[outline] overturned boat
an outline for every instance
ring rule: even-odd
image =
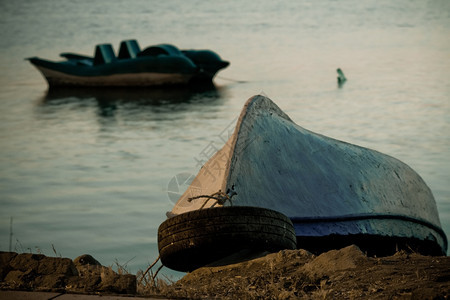
[[[171,44],[163,44],[151,46],[141,51],[139,44],[136,40],[127,40],[121,42],[117,57],[111,44],[96,45],[94,57],[71,53],[63,53],[59,54],[66,60],[58,62],[54,62],[36,57],[27,58],[45,77],[50,87],[63,86],[81,86],[86,87],[117,86],[121,87],[128,86],[156,86],[198,83],[211,83],[214,77],[218,71],[228,66],[229,62],[223,60],[214,52],[210,50],[180,50]]]
[[[207,211],[213,207],[258,207],[273,210],[285,215],[292,221],[298,247],[318,253],[352,244],[356,244],[370,255],[389,255],[400,249],[411,250],[430,255],[445,255],[447,248],[447,238],[441,227],[435,200],[430,190],[420,176],[406,164],[394,158],[376,151],[343,142],[311,132],[297,125],[271,100],[263,96],[254,96],[245,104],[233,133],[226,144],[203,166],[192,183],[168,214],[169,220],[196,211]]]

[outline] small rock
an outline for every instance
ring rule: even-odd
[[[136,276],[131,274],[123,275],[119,275],[114,272],[102,277],[102,281],[99,286],[100,290],[107,292],[117,293],[124,294],[136,294]]]
[[[62,274],[51,274],[47,275],[41,275],[35,278],[34,282],[35,290],[40,291],[44,291],[48,292],[53,291],[62,292],[65,290],[66,282],[66,276]]]
[[[34,280],[37,276],[37,274],[31,269],[28,270],[23,272],[24,271],[16,270],[10,271],[5,278],[4,282],[6,286],[7,287],[11,289],[32,289],[34,286]]]
[[[40,261],[38,268],[38,273],[43,275],[58,274],[66,276],[77,276],[78,272],[74,264],[71,259],[67,258],[46,257]]]
[[[31,269],[32,270],[37,272],[38,267],[39,265],[39,261],[45,257],[44,255],[38,254],[32,254],[26,253],[24,254],[19,254],[12,259],[10,263],[10,266],[15,270],[19,270],[23,272],[24,272]]]
[[[358,264],[368,259],[360,249],[356,245],[352,245],[345,248],[338,250],[332,250],[328,252],[322,254],[317,257],[310,262],[304,265],[304,270],[308,273],[311,278],[318,278],[335,273],[337,271],[356,268]]]
[[[74,259],[74,261],[75,265],[79,266],[80,265],[94,265],[101,266],[101,265],[95,258],[88,254],[84,254]]]
[[[2,281],[12,268],[10,265],[10,261],[16,256],[17,256],[17,253],[11,252],[0,252],[0,281]]]

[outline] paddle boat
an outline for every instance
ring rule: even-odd
[[[136,40],[127,40],[121,42],[117,57],[111,44],[96,45],[94,57],[71,53],[63,53],[59,55],[66,60],[59,62],[55,62],[35,57],[27,58],[44,76],[50,87],[65,86],[99,87],[104,86],[112,87],[117,86],[121,87],[132,86],[149,86],[182,85],[194,83],[211,83],[214,77],[218,71],[228,66],[229,62],[223,60],[214,52],[210,50],[180,50],[171,44],[163,44],[151,46],[141,51],[139,44]]]
[[[431,191],[419,175],[404,163],[392,157],[373,150],[340,141],[312,132],[297,125],[269,98],[262,96],[254,96],[245,103],[233,133],[223,147],[205,163],[193,181],[168,214],[169,219],[162,224],[163,229],[173,219],[181,219],[189,213],[194,218],[208,218],[211,209],[229,208],[242,209],[244,214],[249,206],[276,211],[288,217],[292,222],[296,238],[296,247],[318,253],[355,244],[369,255],[390,255],[401,249],[411,250],[430,255],[445,255],[447,248],[447,238],[441,227],[436,204]],[[178,233],[160,232],[159,240],[164,240],[169,236]],[[216,240],[211,230],[210,244],[221,240],[219,231]],[[168,244],[160,245],[160,253],[164,253]],[[199,228],[196,235],[202,236],[204,229]],[[184,248],[189,251],[189,237]],[[278,225],[282,235],[289,237]],[[173,261],[168,257],[169,264]]]

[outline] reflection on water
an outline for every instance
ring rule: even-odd
[[[66,235],[78,240],[78,248],[95,255],[95,251],[110,255],[129,252],[128,246],[134,244],[133,255],[138,255],[143,259],[157,257],[156,238],[157,227],[165,218],[165,213],[173,205],[168,199],[166,188],[170,179],[182,169],[195,164],[185,156],[199,151],[205,144],[201,130],[209,122],[204,116],[214,119],[223,109],[228,87],[202,87],[141,88],[79,89],[62,88],[49,90],[35,103],[29,122],[34,124],[17,139],[26,140],[26,146],[13,153],[11,161],[18,161],[27,158],[26,171],[22,180],[33,190],[41,190],[42,194],[29,197],[24,188],[16,195],[22,202],[43,203],[42,199],[53,204],[33,213],[30,223],[41,225],[46,223],[56,215],[60,216],[60,235],[54,234],[52,239],[59,242]],[[23,233],[30,225],[14,214],[17,219],[16,233]],[[85,230],[83,223],[97,227],[89,229],[89,238],[76,232]],[[100,238],[104,240],[96,250],[90,249],[92,241]],[[13,182],[8,193],[13,194],[20,184]],[[49,177],[40,173],[43,169],[51,170]],[[118,232],[124,232],[119,242],[115,239]],[[18,164],[6,162],[13,168]],[[141,261],[135,265],[146,265]],[[139,224],[128,226],[129,222]],[[141,246],[135,246],[138,239]],[[117,244],[112,247],[110,241]],[[219,132],[218,128],[211,132]]]
[[[147,104],[156,105],[169,102],[173,103],[182,102],[187,102],[199,94],[212,95],[209,97],[213,97],[218,94],[217,88],[212,84],[208,85],[194,86],[182,86],[151,88],[136,87],[136,88],[111,87],[107,88],[103,87],[97,88],[82,87],[84,88],[74,87],[53,87],[48,90],[44,100],[48,101],[57,100],[65,98],[75,97],[80,99],[87,98],[95,98],[104,101],[132,101]]]
[[[192,109],[204,105],[219,105],[222,97],[221,95],[223,88],[216,88],[212,83],[211,85],[195,86],[182,86],[159,88],[54,88],[50,88],[40,102],[41,106],[53,108],[66,105],[77,106],[96,105],[98,116],[102,118],[113,118],[119,110],[127,111],[123,114],[131,114],[135,115],[143,112],[162,113],[168,113]]]

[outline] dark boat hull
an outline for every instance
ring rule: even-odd
[[[50,87],[65,86],[95,87],[108,86],[149,86],[182,85],[193,83],[211,82],[218,71],[228,66],[228,62],[221,60],[219,56],[210,50],[191,50],[182,52],[172,45],[156,45],[140,51],[136,41],[122,41],[120,55],[116,57],[110,44],[97,45],[94,57],[70,53],[61,54],[67,61],[55,62],[35,57],[27,58],[44,76]]]
[[[350,144],[314,133],[297,125],[267,97],[256,96],[248,100],[242,111],[234,132],[224,147],[215,154],[202,168],[194,180],[196,184],[188,189],[180,198],[170,214],[176,214],[198,209],[205,203],[202,199],[192,200],[188,198],[198,195],[210,195],[219,191],[237,193],[232,199],[233,206],[257,206],[281,212],[293,221],[299,248],[323,250],[341,246],[346,243],[365,245],[377,255],[399,249],[411,249],[427,254],[445,254],[447,250],[447,238],[442,230],[435,201],[431,191],[419,175],[407,165],[392,157],[373,150]],[[214,204],[209,202],[205,207]]]
[[[145,72],[133,73],[121,73],[106,75],[98,75],[86,76],[70,74],[70,73],[35,65],[37,69],[41,72],[47,81],[50,87],[61,87],[65,86],[82,87],[125,87],[129,86],[140,87],[145,87],[171,85],[184,85],[189,84],[195,74],[171,73]]]

